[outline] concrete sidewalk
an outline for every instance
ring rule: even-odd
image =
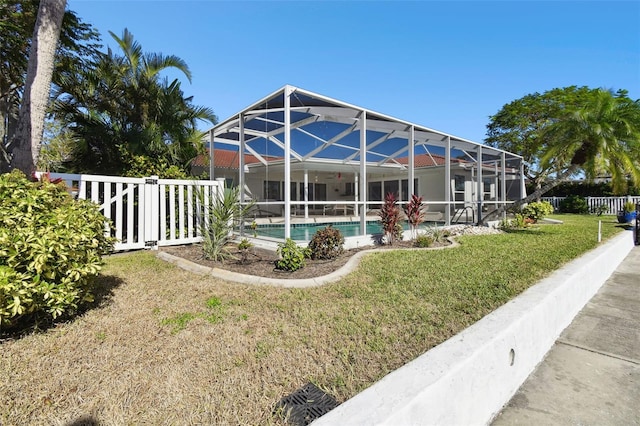
[[[492,425],[640,425],[640,246],[635,246],[600,290],[579,313],[568,328],[563,332],[542,362],[529,377],[494,421]]]

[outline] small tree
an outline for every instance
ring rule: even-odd
[[[400,221],[400,210],[394,193],[388,192],[385,197],[385,201],[379,215],[383,231],[387,244],[392,245],[395,240],[396,234],[396,228]]]
[[[409,202],[404,209],[411,231],[412,240],[415,240],[417,236],[417,229],[424,220],[425,214],[423,208],[422,197],[417,196],[413,194]]]

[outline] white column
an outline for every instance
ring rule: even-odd
[[[477,195],[477,223],[479,224],[482,218],[482,211],[484,195],[484,191],[482,163],[482,146],[478,146],[477,151]]]
[[[520,173],[520,198],[523,199],[527,197],[525,181],[524,168],[524,163],[523,159],[520,159],[519,171]]]
[[[356,171],[356,173],[354,173],[354,186],[355,204],[354,215],[358,217],[360,209],[358,202],[359,202],[359,175]]]
[[[244,118],[244,114],[240,112],[239,117],[239,144],[238,167],[238,183],[240,191],[240,202],[241,206],[244,206],[245,198],[245,181],[244,177],[245,169],[245,159],[244,155],[245,149]],[[240,223],[240,235],[244,235],[244,218]],[[224,191],[224,185],[221,185],[222,191]]]
[[[415,175],[415,164],[414,157],[415,151],[414,145],[415,137],[415,130],[414,125],[410,126],[408,141],[408,189],[407,200],[410,200],[411,196],[415,193],[414,183]]]
[[[291,87],[287,85],[284,89],[284,180],[285,184],[284,191],[284,216],[285,238],[290,238],[291,234],[290,224],[291,200],[290,185],[291,175],[290,177],[291,167],[290,155],[291,149],[291,128],[290,103]]]
[[[493,197],[495,202],[494,205],[494,210],[498,208],[499,206],[498,201],[499,203],[499,195],[500,195],[498,191],[499,185],[499,170],[498,161],[497,159],[494,163],[494,181],[493,185],[494,185]]]
[[[362,208],[360,212],[360,235],[366,235],[366,217],[367,209],[366,205],[367,199],[367,190],[366,167],[366,155],[367,151],[366,140],[366,131],[367,127],[366,122],[367,118],[366,111],[362,111],[360,119],[360,188],[361,204]]]
[[[309,217],[308,194],[309,196],[308,187],[308,170],[304,170],[303,194],[304,202],[305,202],[304,207],[304,215],[305,219],[308,219]]]
[[[506,194],[506,154],[502,151],[501,158],[501,192],[500,196],[502,203],[506,203],[507,199]],[[502,214],[502,219],[506,218],[506,207]],[[502,204],[505,205],[507,204]]]
[[[445,224],[450,226],[451,222],[451,169],[450,171],[451,163],[451,143],[450,138],[448,135],[445,140],[445,186],[444,190],[446,204],[445,209]]]
[[[239,138],[238,173],[238,183],[240,190],[240,200],[241,204],[245,202],[245,175],[244,177],[245,169],[245,159],[244,155],[245,149],[244,119],[244,114],[240,113],[239,116]]]

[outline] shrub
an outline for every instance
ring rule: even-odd
[[[422,234],[424,235],[419,235],[415,238],[414,245],[417,247],[424,248],[429,247],[433,244],[434,240],[431,236]]]
[[[633,202],[629,201],[628,201],[623,204],[623,212],[626,214],[637,211],[636,210],[636,206]]]
[[[404,211],[407,217],[408,222],[411,230],[412,239],[417,239],[417,229],[420,224],[424,221],[425,214],[423,209],[422,200],[422,196],[419,197],[413,194],[409,202],[405,207]]]
[[[507,231],[514,228],[512,220],[511,220],[507,218],[503,218],[499,223],[497,227],[498,227],[498,229],[505,231]]]
[[[245,238],[241,240],[242,241],[238,244],[238,248],[240,255],[240,263],[245,263],[247,262],[249,253],[253,245],[248,239]]]
[[[514,219],[504,219],[499,223],[498,228],[501,230],[505,231],[528,228],[533,222],[533,219],[529,218],[522,214],[518,213],[514,214]]]
[[[450,232],[449,231],[442,228],[434,227],[431,228],[426,231],[426,235],[430,237],[431,238],[433,243],[441,243],[446,242],[446,239],[450,236]]]
[[[586,201],[583,197],[575,195],[570,195],[561,201],[559,204],[560,211],[563,213],[568,213],[587,214],[589,209]]]
[[[398,240],[402,242],[403,238],[404,229],[401,223],[397,223],[395,227],[394,237],[394,241]]]
[[[343,251],[344,237],[340,231],[330,225],[325,228],[318,230],[314,235],[309,243],[308,247],[310,251],[310,255],[312,259],[333,259],[340,255]]]
[[[525,206],[522,210],[522,214],[527,218],[531,219],[535,223],[542,219],[549,214],[553,213],[553,207],[550,202],[544,201],[538,202],[532,202]]]
[[[97,205],[85,200],[75,200],[67,193],[63,184],[54,184],[45,179],[39,182],[31,182],[20,172],[15,170],[11,173],[0,176],[0,329],[24,325],[32,321],[49,321],[62,315],[74,313],[83,302],[91,302],[94,280],[101,268],[102,256],[113,249],[114,239],[105,236],[105,220]]]
[[[609,211],[609,207],[605,204],[600,204],[592,208],[592,213],[594,213],[598,216],[601,216]]]
[[[144,177],[156,175],[163,179],[191,179],[194,178],[178,166],[170,163],[167,159],[160,157],[152,157],[145,155],[134,155],[121,148],[123,163],[123,169],[121,172],[124,176],[139,177]]]
[[[284,243],[279,243],[277,251],[279,259],[275,261],[275,265],[276,269],[293,272],[305,266],[305,258],[309,257],[310,253],[309,249],[299,247],[292,238],[287,238]]]
[[[400,220],[400,209],[394,194],[390,192],[385,195],[385,201],[379,213],[382,228],[386,242],[390,245],[392,245],[397,236],[397,226]]]
[[[206,258],[216,261],[222,261],[233,257],[231,253],[226,246],[230,242],[233,230],[236,225],[240,223],[247,214],[253,203],[243,206],[240,204],[239,199],[240,191],[238,187],[226,189],[218,193],[217,197],[210,197],[207,201],[204,195],[203,189],[198,192],[199,201],[204,205],[208,200],[208,213],[200,226],[203,238],[202,247]]]

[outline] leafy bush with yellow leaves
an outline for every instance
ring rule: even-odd
[[[74,200],[67,192],[63,184],[54,184],[45,179],[39,182],[31,182],[21,172],[15,171],[0,176],[0,329],[7,329],[33,321],[45,321],[75,312],[81,303],[93,301],[93,282],[101,268],[103,255],[113,250],[114,239],[105,235],[105,219],[95,204],[85,200]]]

